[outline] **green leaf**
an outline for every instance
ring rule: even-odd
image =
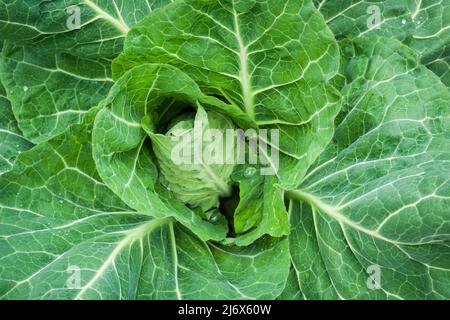
[[[288,215],[285,208],[284,199],[284,190],[277,183],[276,177],[272,176],[264,176],[257,174],[256,168],[250,166],[242,165],[237,168],[232,177],[234,181],[239,184],[240,200],[238,205],[234,212],[233,221],[234,230],[236,234],[236,238],[227,240],[231,243],[242,246],[249,245],[257,239],[266,234],[274,237],[282,237],[288,235],[290,230]]]
[[[12,112],[10,104],[7,98],[3,87],[0,81],[0,174],[9,170],[12,166],[16,158],[20,153],[29,149],[34,145],[25,138],[24,138],[20,130],[17,126],[17,123]]]
[[[295,186],[308,167],[315,159],[332,136],[332,124],[339,107],[339,94],[331,87],[323,83],[336,75],[339,63],[339,51],[333,35],[326,26],[323,18],[314,7],[311,1],[290,0],[281,2],[276,0],[254,1],[244,5],[242,1],[206,1],[190,0],[176,2],[165,7],[160,11],[150,14],[133,28],[127,36],[124,51],[113,63],[114,79],[119,78],[126,70],[143,63],[167,63],[178,67],[194,79],[204,92],[221,96],[240,109],[262,129],[280,129],[280,146],[275,146],[282,152],[280,171],[276,170],[281,181],[286,186]],[[319,142],[314,139],[320,137]]]
[[[154,152],[158,162],[161,183],[174,194],[176,198],[193,207],[199,207],[205,212],[214,207],[219,208],[219,197],[230,196],[230,179],[234,166],[234,159],[226,155],[226,130],[234,130],[234,126],[230,119],[216,112],[206,112],[199,103],[195,114],[186,118],[186,114],[182,115],[183,119],[176,118],[171,121],[176,123],[164,134],[154,132],[149,124],[152,120],[147,115],[143,127],[151,139]],[[215,141],[205,141],[207,132],[212,129],[217,130],[220,137],[210,135],[207,140],[221,139],[221,145]],[[200,140],[204,143],[198,147],[195,142]],[[178,155],[173,153],[178,150]],[[173,159],[174,155],[177,159]]]
[[[369,1],[365,0],[359,1],[345,0],[341,1],[321,0],[315,0],[316,6],[325,17],[327,23],[338,38],[345,37],[355,38],[370,35],[379,35],[397,38],[418,52],[423,63],[439,76],[446,85],[450,87],[450,56],[449,52],[450,40],[450,0],[381,0]]]
[[[96,106],[107,94],[112,84],[111,73],[111,62],[122,50],[124,38],[130,28],[149,12],[164,5],[170,1],[112,1],[98,0],[44,1],[32,0],[0,4],[0,38],[8,40],[4,52],[4,59],[0,65],[1,74],[19,126],[26,138],[36,143],[47,140],[61,133],[71,124],[81,122],[89,109]],[[78,26],[73,26],[78,16],[80,20]]]
[[[18,127],[17,123],[12,111],[10,102],[7,97],[5,89],[0,80],[0,175],[11,168],[16,158],[20,153],[29,149],[34,145],[23,137],[22,133]],[[0,51],[3,45],[0,41]]]
[[[277,300],[305,300],[305,299],[301,292],[299,288],[298,282],[296,279],[295,269],[291,268],[284,291],[277,298]]]
[[[339,297],[334,287],[333,280],[328,276],[328,272],[321,255],[321,249],[318,244],[314,220],[311,211],[311,207],[305,204],[300,204],[299,202],[291,201],[289,211],[290,215],[291,233],[289,237],[294,276],[289,281],[291,287],[298,286],[298,294],[302,295],[307,299],[338,299]]]
[[[165,104],[172,105],[174,99],[182,104],[194,106],[205,101],[204,106],[219,111],[223,104],[220,100],[205,96],[192,79],[178,69],[168,65],[145,64],[131,70],[116,82],[107,98],[102,104],[104,108],[99,113],[96,119],[93,135],[94,147],[94,156],[99,172],[106,184],[130,206],[139,212],[146,213],[158,218],[174,217],[204,240],[214,239],[221,240],[225,238],[227,230],[225,222],[221,220],[217,224],[205,221],[170,194],[164,196],[165,192],[158,182],[158,173],[155,160],[151,153],[151,148],[146,141],[147,135],[142,127],[142,122],[145,116],[155,116],[160,113],[158,107]]]
[[[234,100],[250,116],[258,121],[273,121],[294,124],[303,120],[309,110],[293,111],[284,104],[278,103],[284,92],[287,96],[296,88],[290,84],[304,85],[304,81],[321,81],[330,79],[336,72],[339,62],[337,45],[333,40],[333,36],[323,24],[323,19],[308,1],[264,1],[256,3],[250,12],[239,12],[232,1],[194,1],[175,2],[154,14],[150,14],[132,29],[127,38],[124,52],[114,63],[116,78],[132,67],[144,62],[156,62],[173,64],[185,71],[202,86],[209,88],[219,88]],[[305,40],[312,38],[316,39],[314,45]],[[194,26],[188,21],[199,21]],[[178,18],[184,14],[184,19]]]
[[[450,122],[449,91],[432,72],[419,64],[417,54],[393,38],[365,37],[343,45],[353,47],[354,56],[346,62],[346,76],[349,84],[343,89],[345,100],[343,114],[337,127],[333,144],[317,166],[310,171],[298,190],[289,193],[295,200],[291,214],[293,228],[290,238],[290,249],[302,293],[308,298],[381,299],[449,299],[450,259],[450,217],[448,209],[450,202]],[[370,271],[380,270],[380,288],[368,286]]]
[[[90,132],[94,110],[88,114],[83,124],[73,126],[63,134],[20,155],[14,168],[0,177],[0,275],[0,299],[213,299],[273,299],[283,290],[289,269],[289,257],[287,240],[264,239],[247,248],[227,247],[202,241],[171,219],[153,219],[149,216],[133,211],[125,204],[99,179],[92,156]]]
[[[25,1],[3,2],[0,6],[0,14],[1,20],[0,24],[1,38],[22,44],[37,43],[43,42],[43,45],[53,47],[57,50],[69,52],[72,50],[76,55],[91,54],[102,56],[106,53],[110,53],[114,47],[118,54],[121,49],[121,39],[128,31],[131,26],[143,18],[149,12],[170,2],[163,0],[134,1],[118,0],[109,1],[105,0],[60,0],[50,1],[31,0]],[[76,25],[76,17],[80,20],[80,25]]]
[[[0,69],[2,80],[7,90],[7,95],[21,130],[28,139],[36,143],[45,141],[61,133],[70,125],[74,123],[80,123],[91,108],[96,106],[107,94],[112,84],[109,68],[109,62],[88,60],[63,53],[41,51],[41,48],[15,46],[10,43],[6,43],[3,53],[4,57],[0,64]]]

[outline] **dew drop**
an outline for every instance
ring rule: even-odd
[[[252,167],[249,167],[245,169],[244,176],[248,178],[253,176],[256,172],[256,168]]]
[[[23,89],[24,92],[26,92],[30,89],[26,86],[24,86]]]
[[[213,224],[214,223],[218,222],[221,214],[219,214],[221,213],[217,211],[215,212],[211,215],[210,220]]]
[[[404,26],[406,23],[406,19],[402,19],[401,22]]]
[[[62,200],[60,200],[59,203],[62,204],[65,202]]]

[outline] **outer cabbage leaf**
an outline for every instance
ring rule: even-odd
[[[64,131],[71,123],[80,123],[89,110],[100,102],[107,94],[112,84],[109,68],[110,61],[96,61],[75,57],[69,54],[43,51],[40,48],[17,46],[7,42],[3,53],[4,57],[0,64],[1,77],[7,90],[7,95],[21,130],[28,139],[36,143],[47,140]]]
[[[12,111],[10,102],[7,97],[5,89],[0,80],[0,175],[11,168],[17,156],[22,152],[27,150],[32,147],[33,144],[23,137],[22,133],[18,127]],[[0,51],[3,45],[0,41]]]
[[[62,132],[71,124],[81,122],[89,109],[97,105],[106,95],[112,84],[111,73],[111,62],[122,50],[124,38],[130,27],[154,9],[164,5],[170,1],[119,1],[94,0],[48,1],[32,0],[0,3],[0,38],[7,40],[4,55],[5,59],[0,65],[1,74],[19,126],[26,137],[33,142],[45,141]],[[81,20],[79,26],[73,27],[77,17]]]
[[[291,205],[291,222],[290,249],[299,287],[305,298],[448,299],[450,278],[450,174],[450,93],[437,76],[420,64],[414,51],[394,39],[367,37],[344,43],[345,51],[354,53],[348,60],[345,67],[348,84],[344,89],[344,109],[335,133],[334,142],[324,154],[320,163],[309,172],[298,190],[289,194],[295,199]],[[371,268],[380,268],[380,288],[367,286]]]
[[[277,300],[305,300],[305,299],[301,291],[300,291],[298,283],[296,279],[297,276],[295,271],[294,268],[291,268],[285,288],[281,295],[277,297]]]
[[[362,0],[344,0],[340,1],[324,0],[315,0],[316,5],[325,18],[329,26],[338,38],[345,37],[353,38],[375,34],[399,39],[419,53],[423,64],[424,64],[439,76],[446,85],[450,87],[450,0],[376,0],[372,1]],[[374,18],[380,17],[379,22]]]
[[[45,47],[50,47],[60,51],[71,52],[78,56],[103,56],[107,54],[111,57],[111,52],[120,53],[123,39],[131,26],[144,17],[150,12],[171,2],[170,0],[147,0],[143,1],[131,0],[57,0],[53,1],[29,0],[27,1],[9,1],[0,3],[0,33],[2,39],[9,40],[19,44],[41,44]],[[79,18],[80,26],[75,26],[76,18]]]
[[[314,161],[332,137],[334,117],[339,109],[339,94],[331,87],[323,83],[336,75],[339,63],[339,51],[333,35],[328,29],[322,17],[309,0],[222,1],[209,1],[187,0],[173,3],[154,13],[150,14],[133,28],[127,36],[124,52],[114,61],[113,70],[116,79],[132,67],[144,63],[165,63],[175,65],[194,79],[205,93],[220,95],[239,108],[261,128],[280,129],[280,170],[276,170],[282,184],[287,187],[296,186],[309,165]]]
[[[170,218],[154,219],[147,215],[133,211],[113,193],[99,178],[93,160],[90,132],[93,112],[89,112],[82,125],[74,125],[63,134],[20,155],[14,168],[0,177],[0,247],[2,254],[0,258],[0,298],[5,299],[242,299],[274,299],[283,289],[289,269],[289,258],[287,240],[264,239],[246,248],[226,247],[202,241]]]

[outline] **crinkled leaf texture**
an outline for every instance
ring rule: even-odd
[[[99,0],[63,0],[51,1],[31,0],[31,1],[0,2],[0,39],[7,40],[3,54],[4,58],[0,63],[0,74],[19,126],[26,138],[36,143],[47,140],[63,132],[70,124],[80,123],[90,108],[96,106],[107,94],[113,82],[111,75],[111,62],[122,50],[124,39],[130,27],[139,21],[149,12],[170,2],[169,0],[143,1],[115,0],[111,1]],[[74,25],[77,21],[79,16],[79,25]]]
[[[0,73],[3,86],[0,91],[0,299],[450,299],[450,115],[448,83],[447,35],[448,0],[412,1],[314,1],[324,19],[310,0],[212,1],[179,0],[164,7],[168,1],[29,1],[0,2],[0,39],[7,38]],[[226,218],[210,221],[190,209],[161,184],[152,143],[144,129],[168,116],[180,104],[220,113],[242,128],[281,128],[281,169],[277,176],[248,175],[248,165],[238,165],[230,177],[239,188],[239,202],[232,218],[235,236],[231,239]],[[82,11],[82,28],[69,31],[64,23],[66,5],[78,4]],[[383,29],[367,30],[367,4],[380,5]],[[114,86],[110,69],[112,60],[120,53],[125,34],[131,26],[123,53],[114,63]],[[324,20],[341,40],[341,63],[339,77],[335,78],[339,64],[339,48]],[[331,78],[341,92],[328,85]],[[162,7],[140,21],[153,8]],[[369,277],[379,270],[379,279]]]
[[[245,248],[223,246],[201,240],[171,218],[154,219],[147,214],[133,211],[103,183],[97,173],[91,149],[92,111],[82,124],[73,126],[63,134],[20,155],[13,169],[0,177],[0,267],[0,298],[5,299],[221,299],[273,299],[283,291],[290,264],[287,239],[263,239]]]
[[[324,16],[328,24],[338,38],[345,37],[355,38],[370,35],[379,35],[397,38],[418,52],[421,58],[421,62],[438,75],[446,85],[450,87],[450,0],[356,0],[342,0],[338,1],[332,0],[315,0],[316,6]]]
[[[247,179],[241,176],[248,166],[240,166],[237,173],[233,175],[235,183],[239,185],[241,202],[233,219],[238,237],[226,241],[241,245],[247,245],[266,234],[276,237],[286,236],[289,232],[288,216],[284,206],[283,188],[295,188],[309,167],[332,138],[334,120],[340,106],[340,93],[325,82],[337,73],[339,62],[339,50],[333,35],[311,1],[215,1],[202,1],[190,0],[175,2],[149,15],[131,29],[127,37],[124,52],[113,63],[114,77],[118,79],[137,66],[147,63],[161,63],[175,66],[192,78],[205,94],[219,96],[228,102],[228,106],[220,110],[243,128],[280,129],[279,146],[272,145],[270,141],[265,141],[280,153],[280,165],[275,169],[276,179],[270,176]],[[136,113],[135,124],[143,114]],[[194,25],[189,21],[198,21]],[[251,217],[251,221],[244,221]]]
[[[450,121],[449,92],[436,75],[419,64],[415,52],[394,39],[367,37],[343,44],[345,51],[355,53],[345,61],[348,85],[343,89],[345,99],[343,112],[332,143],[314,168],[310,171],[298,190],[291,193],[292,198],[290,210],[291,222],[290,249],[297,283],[304,297],[310,299],[336,298],[351,299],[441,299],[450,297],[450,210]],[[380,289],[368,286],[369,268],[380,268]]]
[[[29,149],[34,145],[26,139],[18,127],[17,122],[13,114],[10,101],[7,97],[5,89],[0,80],[0,175],[11,168],[16,158],[20,153]],[[0,51],[2,48],[4,43],[0,42]],[[0,54],[0,62],[3,58]]]
[[[280,130],[280,167],[275,170],[281,184],[286,187],[296,187],[309,165],[315,160],[332,137],[334,119],[339,109],[339,93],[325,82],[337,74],[339,63],[339,50],[332,34],[310,0],[300,0],[234,1],[230,0],[210,1],[189,0],[175,2],[147,16],[130,31],[126,39],[124,51],[113,63],[114,78],[119,78],[125,71],[143,63],[165,63],[176,66],[194,79],[205,93],[222,96],[245,113],[247,117],[260,128]]]
[[[157,160],[152,156],[148,136],[142,127],[143,118],[156,112],[161,103],[174,100],[192,105],[204,104],[212,108],[223,108],[227,106],[217,99],[204,95],[192,79],[182,72],[174,67],[167,65],[144,64],[134,68],[121,77],[113,87],[108,97],[102,104],[103,108],[96,117],[93,134],[93,151],[98,170],[104,182],[131,207],[140,212],[146,213],[158,218],[174,217],[203,239],[224,240],[228,229],[225,221],[221,220],[216,223],[205,221],[181,202],[163,190],[158,181]]]
[[[156,132],[150,124],[152,120],[147,116],[143,121],[143,127],[151,140],[154,153],[158,163],[160,182],[175,195],[177,199],[193,207],[199,207],[205,212],[212,208],[219,208],[219,196],[230,196],[230,177],[234,169],[233,158],[226,159],[224,142],[226,137],[226,130],[232,130],[236,128],[229,118],[214,111],[206,112],[199,103],[195,114],[181,115],[170,121],[177,123],[164,134]],[[218,142],[213,150],[207,141],[198,147],[195,142],[202,138],[203,133],[212,130],[219,130],[219,138],[211,135],[207,140],[221,139],[221,149]],[[210,163],[203,158],[204,153],[212,159],[217,155],[222,158],[220,163]],[[183,155],[184,151],[188,155]]]

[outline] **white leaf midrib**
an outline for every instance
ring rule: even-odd
[[[235,33],[236,40],[238,44],[239,48],[240,79],[242,89],[245,109],[250,118],[254,120],[254,94],[252,91],[250,75],[248,65],[248,54],[247,49],[244,43],[242,38],[238,16],[237,12],[234,9],[233,13]]]
[[[159,227],[169,222],[171,219],[157,219],[147,223],[126,233],[126,237],[119,241],[111,253],[97,271],[91,279],[87,284],[83,286],[74,299],[77,300],[82,299],[82,297],[102,276],[109,267],[114,264],[115,260],[122,251],[127,247],[133,244],[134,242],[139,240]]]
[[[3,133],[14,136],[15,137],[25,140],[25,138],[19,134],[12,131],[1,128],[0,129],[0,133]]]
[[[318,197],[312,194],[307,193],[300,190],[288,191],[288,194],[293,198],[302,201],[304,201],[313,207],[316,208],[325,214],[329,216],[340,223],[365,234],[383,241],[397,245],[417,245],[422,243],[410,243],[398,241],[385,237],[375,230],[369,229],[353,221],[344,215],[340,212],[340,208],[332,206],[324,202]]]
[[[116,8],[117,12],[119,16],[119,19],[115,18],[104,10],[95,4],[93,1],[89,0],[84,0],[84,3],[88,6],[102,18],[108,21],[109,22],[120,31],[125,35],[129,32],[129,28],[125,23],[114,1],[113,2]]]
[[[171,241],[171,252],[173,260],[174,268],[173,267],[175,286],[175,290],[177,297],[178,300],[182,300],[182,295],[179,287],[178,272],[179,263],[178,262],[178,257],[177,246],[174,229],[173,223],[170,223],[169,228],[170,235]]]

